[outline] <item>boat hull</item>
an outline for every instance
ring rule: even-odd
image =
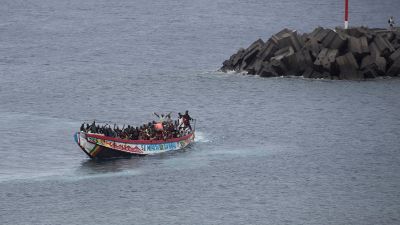
[[[142,156],[147,155],[151,155],[171,151],[182,149],[186,147],[193,142],[195,136],[194,132],[181,138],[177,138],[164,141],[154,140],[156,141],[142,140],[127,140],[116,138],[107,137],[100,135],[94,134],[90,134],[83,132],[77,132],[74,136],[75,141],[84,152],[91,158],[110,158],[127,157],[135,155]]]

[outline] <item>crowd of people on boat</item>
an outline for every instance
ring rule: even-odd
[[[132,140],[164,140],[168,139],[181,137],[186,135],[192,132],[192,128],[190,122],[194,120],[191,118],[187,109],[184,114],[178,113],[178,120],[171,120],[171,113],[165,114],[161,114],[153,113],[158,119],[157,121],[153,121],[143,125],[134,127],[129,125],[125,127],[125,125],[121,128],[115,124],[112,128],[110,124],[97,124],[94,120],[91,124],[87,123],[83,123],[80,128],[80,131],[88,133],[99,134],[109,137],[113,137],[118,138]]]

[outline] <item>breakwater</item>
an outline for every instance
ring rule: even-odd
[[[372,29],[365,27],[356,27],[348,29],[337,28],[333,29],[318,27],[310,33],[299,34],[296,30],[291,30],[286,28],[275,34],[269,39],[265,41],[258,39],[247,48],[241,48],[227,60],[225,60],[220,70],[225,72],[229,71],[246,72],[251,75],[259,75],[263,77],[286,76],[301,76],[308,78],[340,79],[353,80],[361,80],[383,76],[398,76],[400,73],[400,30],[396,29],[392,30],[382,29],[376,28]]]

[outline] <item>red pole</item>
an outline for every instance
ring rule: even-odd
[[[348,0],[345,0],[345,16],[344,21],[345,19],[344,24],[345,29],[349,28],[348,27],[348,8],[349,10],[348,4]]]

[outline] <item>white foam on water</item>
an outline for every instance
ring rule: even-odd
[[[124,171],[115,172],[99,173],[89,174],[85,175],[69,174],[61,178],[63,180],[71,182],[83,180],[99,178],[117,177],[132,176],[141,174],[141,172],[136,170],[122,170]]]
[[[210,142],[212,141],[208,139],[204,133],[200,131],[196,131],[195,134],[196,132],[195,137],[195,142],[201,142],[205,143]]]
[[[18,176],[15,175],[11,176],[4,176],[0,178],[0,183],[7,182],[34,182],[51,181],[55,181],[60,180],[68,182],[73,182],[82,180],[102,178],[117,177],[132,176],[142,174],[139,170],[123,170],[116,172],[94,173],[90,173],[86,174],[73,172],[73,171],[62,173],[47,173],[37,174],[33,176],[26,176],[22,175]]]

